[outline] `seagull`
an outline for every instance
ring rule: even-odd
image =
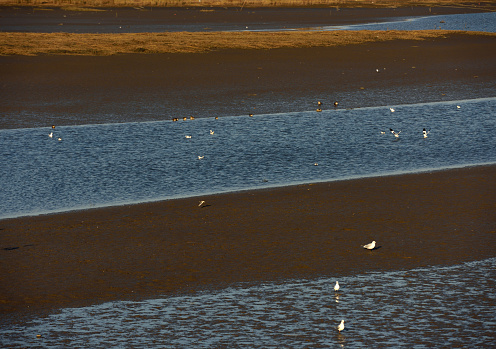
[[[201,207],[205,202],[206,201],[200,201],[198,207]]]
[[[337,107],[338,106],[338,102],[336,100],[334,103],[334,107]]]
[[[389,108],[391,112],[395,112],[395,109],[393,108]]]
[[[362,246],[362,247],[369,250],[373,250],[375,248],[376,242],[377,241],[373,241],[370,243]]]
[[[402,131],[396,132],[390,128],[390,132],[397,138],[399,138],[399,135],[401,132]]]
[[[336,283],[334,287],[334,290],[337,292],[340,288],[338,281],[336,281]]]
[[[53,138],[53,132],[51,132],[48,136],[51,138]]]
[[[461,106],[457,105],[457,109],[461,109]]]
[[[190,139],[193,137],[189,135],[186,135],[185,138]]]
[[[200,160],[204,158],[204,156],[198,156],[199,161]]]
[[[337,328],[339,332],[343,331],[345,326],[344,325],[344,320],[341,320],[341,322],[338,327],[339,328]]]
[[[210,130],[210,134],[213,135],[214,133],[214,131],[212,130]]]
[[[423,130],[423,137],[425,138],[429,137],[427,136],[430,132],[430,130],[428,131],[426,131],[425,127]]]
[[[386,132],[385,131],[381,131],[381,134],[385,134]]]
[[[59,137],[58,140],[59,141],[63,140]]]

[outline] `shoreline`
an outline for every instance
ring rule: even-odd
[[[366,175],[360,175],[336,178],[334,179],[292,183],[282,184],[276,184],[272,186],[247,188],[236,190],[230,190],[215,192],[195,193],[162,198],[153,199],[142,201],[130,202],[120,202],[104,204],[93,206],[85,206],[49,211],[43,211],[36,213],[24,213],[13,216],[0,217],[0,225],[3,220],[19,219],[32,217],[49,216],[53,216],[61,214],[82,212],[92,210],[133,206],[147,204],[153,204],[166,202],[175,200],[194,199],[216,195],[235,194],[244,194],[255,191],[272,190],[295,187],[303,185],[318,185],[335,183],[345,181],[355,181],[365,179],[395,177],[397,176],[422,174],[439,172],[462,169],[476,169],[480,167],[492,166],[496,166],[496,162],[489,162],[487,163],[464,164],[435,168],[425,168],[414,170],[408,170],[384,173],[380,174],[375,173]]]
[[[251,283],[298,278],[311,278],[328,275],[347,275],[371,271],[400,270],[433,265],[449,265],[494,257],[495,229],[496,165],[490,165],[413,174],[318,183],[206,196],[204,207],[198,208],[198,200],[193,198],[63,213],[59,214],[0,220],[2,262],[0,270],[6,281],[0,287],[0,313],[11,316],[48,313],[62,307],[77,307],[111,301],[149,298],[221,288],[241,282]],[[372,254],[365,253],[359,246],[375,239],[381,247]]]

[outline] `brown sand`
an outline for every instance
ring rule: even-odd
[[[218,52],[190,54],[136,54],[105,57],[70,56],[0,57],[1,94],[0,111],[0,128],[39,127],[45,126],[157,120],[169,120],[173,117],[206,117],[315,110],[317,100],[323,100],[325,108],[332,108],[332,103],[337,99],[341,108],[400,104],[494,96],[496,88],[496,38],[461,34],[451,34],[447,37],[420,41],[402,40],[336,47],[292,48],[268,50],[226,50]]]
[[[496,256],[494,248],[496,241],[496,165],[436,172],[303,185],[266,190],[250,191],[135,205],[4,220],[0,221],[0,276],[0,313],[31,311],[45,312],[58,307],[77,306],[119,299],[133,299],[208,288],[217,288],[240,282],[253,282],[292,278],[347,275],[372,271],[404,269],[430,265],[446,265]],[[360,246],[375,239],[380,247],[373,251],[364,250]],[[198,208],[199,199],[206,200],[205,207]]]

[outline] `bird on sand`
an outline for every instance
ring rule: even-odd
[[[340,288],[340,286],[337,280],[336,283],[334,287],[334,291],[336,291],[337,292]]]
[[[201,202],[200,200],[198,207],[202,207],[202,205],[206,202],[202,200]]]
[[[365,249],[372,250],[374,249],[376,245],[376,241],[372,241],[371,243],[361,246]]]
[[[399,138],[399,133],[400,135],[401,131],[397,132],[390,128],[390,132],[397,138]]]
[[[337,328],[339,332],[343,331],[345,326],[344,325],[344,320],[341,320],[341,322]]]
[[[426,131],[425,127],[423,130],[423,137],[425,138],[429,137],[427,136],[430,132],[430,130],[428,131]]]

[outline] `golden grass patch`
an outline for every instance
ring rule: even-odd
[[[479,35],[496,38],[496,33],[435,30],[405,31],[370,31],[296,31],[274,32],[177,32],[153,33],[98,34],[50,33],[34,33],[6,32],[0,33],[0,55],[40,55],[44,54],[59,55],[108,55],[138,53],[196,53],[232,49],[263,49],[324,47],[396,40],[422,40],[446,37],[453,34],[474,35]]]

